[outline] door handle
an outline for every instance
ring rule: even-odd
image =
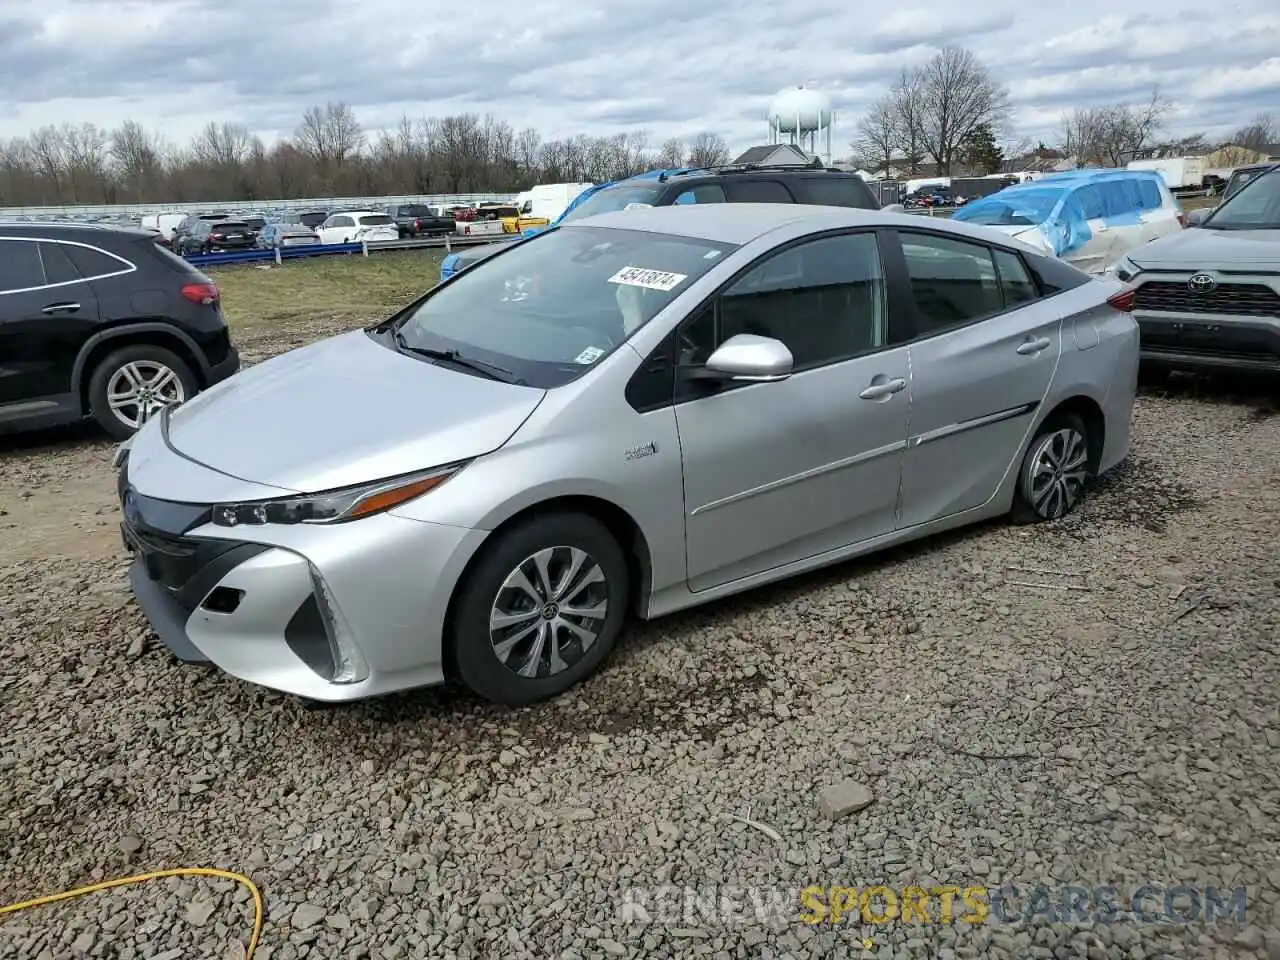
[[[859,393],[860,398],[867,400],[884,400],[906,388],[906,380],[902,378],[895,378],[878,382],[874,382]]]
[[[1017,348],[1017,353],[1021,355],[1032,355],[1037,354],[1048,348],[1052,344],[1049,338],[1033,338],[1023,341]]]
[[[47,315],[51,315],[61,313],[68,313],[78,311],[81,307],[80,303],[68,302],[58,303],[49,305],[43,308],[41,312]]]

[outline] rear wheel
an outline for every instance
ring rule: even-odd
[[[169,350],[151,344],[133,344],[109,354],[93,371],[88,386],[88,395],[91,415],[113,439],[124,440],[131,436],[149,419],[166,407],[182,403],[198,392],[198,384],[194,374],[185,362]]]
[[[1059,519],[1072,510],[1078,503],[1091,474],[1088,433],[1083,420],[1075,414],[1066,413],[1053,415],[1042,425],[1029,446],[1020,469],[1012,514],[1015,523],[1032,523]]]
[[[523,705],[558,695],[593,673],[608,656],[623,625],[629,591],[628,568],[622,551],[608,530],[593,518],[579,514],[554,514],[535,518],[499,533],[469,572],[456,599],[449,626],[450,656],[459,678],[476,693],[500,704]]]

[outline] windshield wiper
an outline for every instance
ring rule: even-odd
[[[516,376],[513,372],[502,367],[479,359],[465,356],[455,349],[438,349],[409,345],[402,331],[394,330],[396,344],[401,351],[414,354],[429,359],[441,361],[471,370],[493,379],[515,385],[527,385],[526,381]]]

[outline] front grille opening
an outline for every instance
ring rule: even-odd
[[[212,591],[202,604],[202,608],[211,612],[223,614],[229,614],[235,612],[244,597],[244,591],[237,589],[219,586]]]
[[[1194,293],[1183,283],[1164,281],[1151,281],[1139,286],[1135,292],[1136,300],[1135,309],[1142,311],[1267,317],[1280,315],[1280,296],[1268,286],[1254,283],[1223,283],[1209,293]]]

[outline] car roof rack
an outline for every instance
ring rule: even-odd
[[[710,171],[717,174],[726,173],[764,171],[777,172],[800,171],[817,171],[842,173],[842,171],[824,166],[820,158],[816,157],[809,164],[764,164],[750,163],[718,165]]]

